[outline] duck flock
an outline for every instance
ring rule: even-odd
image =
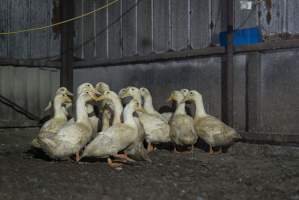
[[[32,147],[41,149],[51,158],[57,160],[61,160],[73,158],[78,161],[85,157],[89,157],[102,158],[106,159],[109,166],[114,169],[122,169],[123,164],[127,162],[134,162],[143,160],[150,161],[149,153],[156,150],[156,145],[163,143],[173,143],[175,152],[193,152],[194,144],[200,139],[209,145],[209,154],[221,152],[223,146],[232,144],[236,139],[240,139],[240,135],[232,128],[228,126],[213,116],[207,114],[204,108],[202,96],[198,91],[185,89],[171,91],[168,101],[176,102],[176,109],[174,113],[158,113],[153,106],[151,92],[146,88],[139,88],[130,86],[120,90],[118,94],[110,89],[109,85],[103,82],[99,82],[94,86],[89,83],[83,83],[77,89],[77,97],[75,103],[76,113],[75,118],[71,118],[68,111],[73,102],[72,100],[73,94],[64,87],[59,88],[56,92],[54,99],[46,109],[51,109],[53,104],[54,113],[51,119],[44,123],[37,136],[32,142]],[[185,108],[185,101],[190,101],[194,103],[196,107],[194,117],[187,114]],[[127,97],[132,97],[129,102],[124,107],[121,100]],[[219,151],[215,152],[213,147],[219,147]],[[99,121],[101,117],[101,127],[98,127]],[[99,112],[94,112],[96,107]]]

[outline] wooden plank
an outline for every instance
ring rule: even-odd
[[[211,30],[211,35],[212,43],[215,44],[219,43],[219,33],[222,31],[226,31],[227,27],[227,16],[226,1],[224,0],[211,0],[211,22],[209,23]]]
[[[96,42],[96,57],[101,59],[105,59],[108,58],[108,8],[96,13]],[[108,1],[106,0],[98,0],[94,3],[96,3],[96,8],[99,8],[107,4]]]
[[[74,24],[75,29],[74,46],[74,54],[75,58],[79,59],[83,59],[84,58],[83,47],[83,20],[82,18],[80,19],[75,21]],[[83,10],[84,0],[77,0],[75,3],[75,15],[78,16],[82,15],[84,11]]]
[[[30,19],[29,12],[28,12],[30,8],[30,0],[15,0],[13,1],[9,1],[10,3],[9,7],[10,11],[10,31],[14,31],[19,30],[30,27]],[[20,33],[22,34],[13,35],[9,36],[9,57],[18,58],[28,58],[30,55],[30,51],[29,53],[30,47],[30,33]]]
[[[121,48],[122,50],[121,41],[121,6],[122,0],[121,2],[112,6],[108,8],[108,22],[109,26],[108,31],[109,35],[108,36],[108,55],[109,59],[120,58],[121,56]]]
[[[213,55],[214,56],[220,56],[224,54],[226,50],[222,47],[211,47],[209,48],[193,50],[189,50],[177,52],[170,52],[157,54],[153,54],[142,56],[133,56],[124,58],[116,59],[102,60],[98,59],[87,61],[79,61],[75,63],[75,68],[94,67],[102,66],[117,65],[124,64],[141,63],[158,61],[182,59],[200,57],[204,57]]]
[[[95,55],[95,14],[92,15],[90,15],[83,18],[83,43],[84,59],[89,59],[96,56]],[[84,3],[84,13],[86,13],[91,11],[95,9],[95,0],[85,0]]]
[[[61,66],[61,62],[57,61],[40,60],[30,59],[24,59],[6,58],[1,58],[0,56],[0,66],[6,66],[8,65],[17,66],[15,67],[19,66],[36,67],[43,67],[56,68],[60,68]]]
[[[62,28],[62,32],[61,45],[63,54],[62,55],[62,65],[60,77],[60,82],[61,86],[64,86],[68,88],[71,92],[73,88],[73,46],[74,28],[74,24],[73,22],[69,22],[69,23],[64,24]],[[61,15],[64,20],[72,18],[74,15],[74,4],[75,0],[71,0],[67,1],[60,1]]]
[[[48,56],[52,58],[54,57],[56,58],[60,58],[61,50],[60,45],[61,47],[61,30],[62,26],[58,26],[48,30],[49,38],[49,47]],[[47,0],[48,2],[48,10],[47,14],[48,18],[48,24],[57,23],[55,22],[61,21],[61,18],[59,5],[59,1],[55,0]]]
[[[184,1],[178,0],[172,0],[171,3],[171,48],[174,50],[179,50],[186,49],[188,45],[188,14],[189,16],[188,3],[190,3],[186,0]]]
[[[137,34],[137,47],[138,55],[146,55],[152,52],[153,50],[153,22],[152,18],[153,10],[153,0],[142,0],[144,1],[139,1],[138,8],[137,6],[138,11],[137,18],[137,29],[138,27]]]
[[[8,0],[2,0],[0,6],[0,32],[8,32],[9,30],[8,23],[9,9],[8,5]],[[2,36],[4,35],[0,36],[0,57],[7,57],[8,53],[8,37],[10,36]]]
[[[38,31],[32,32],[30,34],[30,57],[33,58],[43,58],[48,56],[49,46],[49,34],[48,30],[40,30],[42,31]],[[40,27],[48,24],[48,16],[45,14],[48,13],[48,4],[47,0],[40,0],[38,1],[34,0],[30,0],[30,10],[27,11],[31,14],[30,15],[31,27]]]
[[[260,130],[260,123],[261,117],[260,113],[261,109],[261,99],[260,101],[261,95],[261,57],[260,53],[251,53],[247,56],[246,73],[246,106],[246,126],[245,130],[248,131],[255,131]]]
[[[129,56],[136,55],[137,53],[137,1],[135,0],[126,0],[122,5],[122,55],[125,56]]]
[[[211,42],[211,31],[210,27],[211,17],[211,0],[190,0],[190,30],[190,39],[191,47],[194,49],[203,48],[208,47]]]
[[[227,43],[225,60],[224,64],[222,68],[222,120],[227,124],[231,126],[233,126],[233,111],[234,113],[233,106],[234,102],[233,101],[234,75],[234,63],[233,56],[234,52],[233,41],[233,29],[234,23],[233,25],[234,16],[233,11],[234,9],[233,4],[233,0],[227,0],[227,5],[228,15],[227,22],[228,26],[227,29]]]
[[[170,39],[169,35],[170,27],[170,16],[169,1],[167,0],[162,0],[164,1],[158,0],[153,0],[153,28],[154,51],[157,52],[164,52],[169,50],[170,48]]]

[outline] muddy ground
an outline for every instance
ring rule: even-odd
[[[10,130],[0,131],[0,199],[54,199],[95,199],[99,200],[122,199],[128,200],[139,199],[159,199],[163,200],[172,199],[214,200],[221,199],[235,199],[239,200],[246,199],[281,199],[299,200],[299,147],[293,147],[250,144],[239,142],[229,149],[227,153],[213,156],[209,155],[200,149],[196,149],[194,154],[176,154],[166,150],[159,150],[151,154],[152,163],[142,162],[124,167],[123,171],[113,171],[103,162],[83,162],[79,164],[69,161],[57,162],[48,160],[43,157],[33,155],[29,150],[29,142],[38,130],[27,130],[16,131]]]

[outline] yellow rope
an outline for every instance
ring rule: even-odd
[[[41,27],[30,28],[16,31],[10,32],[0,32],[0,35],[12,35],[20,33],[29,32],[31,32],[41,30],[47,29],[52,27],[57,26],[73,21],[77,20],[84,17],[88,16],[106,8],[107,8],[116,3],[120,1],[121,0],[115,0],[111,2],[110,2],[105,5],[90,12],[82,14],[82,15],[74,17],[75,18],[68,19],[64,21],[59,22],[49,25]]]

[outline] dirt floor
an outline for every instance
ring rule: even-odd
[[[126,167],[121,171],[110,170],[104,162],[87,162],[77,163],[70,161],[56,162],[34,155],[29,150],[29,143],[38,130],[26,130],[14,131],[0,131],[0,199],[54,199],[95,199],[99,200],[122,199],[128,200],[139,199],[159,199],[163,200],[172,199],[214,200],[221,199],[260,199],[299,200],[299,148],[278,146],[250,144],[239,142],[229,149],[227,153],[212,156],[199,149],[195,150],[194,154],[176,154],[166,150],[159,150],[151,154],[152,163],[141,162]]]

